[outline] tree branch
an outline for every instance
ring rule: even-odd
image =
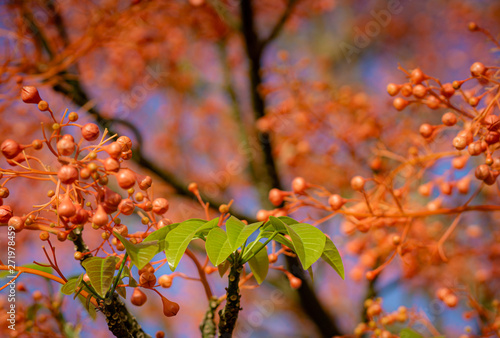
[[[292,13],[295,6],[298,2],[298,0],[289,0],[289,2],[284,12],[270,33],[268,37],[263,39],[261,43],[262,48],[264,48],[278,36]]]
[[[240,305],[240,300],[241,296],[239,287],[239,283],[240,277],[243,267],[237,263],[238,259],[235,259],[235,264],[231,267],[228,278],[228,286],[226,289],[226,304],[224,308],[219,311],[220,320],[219,325],[219,336],[224,338],[231,337],[238,317],[239,311],[241,310]]]
[[[314,291],[309,284],[305,273],[299,260],[295,257],[285,256],[286,260],[287,268],[294,276],[301,279],[302,281],[301,287],[297,290],[302,309],[314,323],[321,333],[321,336],[326,337],[338,336],[342,335],[340,330],[330,315],[326,312]]]
[[[240,5],[240,11],[242,23],[241,29],[244,38],[247,55],[249,61],[250,87],[255,120],[265,116],[265,101],[258,91],[262,83],[262,78],[260,72],[262,54],[267,44],[277,36],[292,11],[295,0],[291,0],[287,9],[265,42],[260,41],[255,30],[254,21],[254,15],[251,0],[241,0]],[[328,337],[341,334],[334,321],[323,308],[317,296],[305,278],[305,274],[298,260],[287,256],[287,265],[289,270],[295,275],[302,280],[302,284],[298,291],[301,305],[304,312],[315,324],[321,332],[323,336]],[[268,191],[272,188],[276,188],[281,189],[282,187],[277,171],[269,134],[263,132],[257,131],[257,135],[264,155],[265,168],[265,174],[260,176],[265,179],[265,183]]]
[[[265,103],[264,98],[259,94],[259,89],[263,81],[260,72],[263,47],[256,33],[254,25],[254,15],[251,0],[241,0],[240,5],[240,10],[242,22],[241,30],[244,38],[246,51],[249,62],[250,87],[254,117],[255,121],[265,116]],[[260,144],[264,159],[264,169],[261,178],[269,189],[274,188],[282,189],[280,180],[277,171],[275,161],[272,150],[271,142],[269,133],[257,130],[256,134]]]

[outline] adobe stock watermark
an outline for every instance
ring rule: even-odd
[[[402,0],[387,0],[387,8],[378,10],[371,10],[370,15],[373,19],[369,21],[362,27],[355,26],[353,27],[354,33],[351,44],[344,41],[339,43],[339,47],[347,62],[351,64],[353,57],[359,55],[363,49],[367,47],[372,43],[372,39],[379,35],[382,31],[385,28],[390,24],[394,15],[400,14],[403,10]],[[413,0],[405,0],[409,2]]]
[[[126,93],[121,94],[119,98],[112,100],[109,109],[113,116],[116,116],[123,120],[140,105],[147,100],[152,92],[159,88],[160,84],[167,79],[169,72],[165,70],[159,65],[152,66],[148,65],[146,68],[146,73],[142,80],[135,83],[131,90]]]
[[[7,308],[7,325],[10,330],[15,331],[16,329],[16,279],[15,281],[17,271],[15,270],[16,266],[16,253],[15,249],[16,241],[16,235],[15,230],[13,226],[8,226],[7,231],[7,262],[9,275],[5,277],[10,279],[7,289],[7,300],[9,304]]]
[[[431,324],[433,324],[440,320],[443,313],[449,308],[445,305],[443,301],[434,296],[432,300],[421,310],[421,312],[423,319],[416,322],[412,327],[412,329],[418,332],[428,332],[428,325],[423,321],[426,321]],[[449,282],[449,289],[458,290],[465,290],[467,287],[456,279]],[[404,332],[401,334],[401,338],[410,338],[414,336],[409,333]]]

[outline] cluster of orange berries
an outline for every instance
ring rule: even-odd
[[[41,208],[22,216],[14,216],[11,206],[5,205],[0,206],[0,222],[11,226],[18,232],[25,228],[44,229],[40,235],[41,240],[47,240],[50,233],[56,233],[59,240],[64,242],[75,228],[82,229],[87,222],[95,229],[103,229],[102,238],[107,241],[114,231],[128,237],[128,229],[114,213],[129,215],[140,209],[148,215],[142,218],[143,224],[159,228],[171,224],[170,220],[163,218],[157,222],[154,215],[163,215],[168,211],[169,203],[165,198],[152,199],[148,191],[152,184],[152,177],[139,175],[124,166],[124,162],[132,158],[132,140],[125,135],[109,143],[104,137],[96,144],[83,145],[85,141],[90,143],[99,139],[100,131],[95,123],[77,124],[78,114],[72,112],[58,122],[53,118],[52,135],[48,138],[34,140],[31,144],[24,145],[12,140],[4,140],[0,146],[0,150],[10,165],[30,170],[28,174],[6,169],[0,171],[0,179],[8,177],[0,186],[0,205],[9,195],[8,182],[21,177],[51,180],[56,184],[56,189],[48,191],[47,195],[51,200]],[[42,164],[40,171],[29,166],[23,166],[22,163],[31,159],[41,163],[36,157],[25,152],[29,149],[40,150],[45,145],[57,159],[60,166],[55,174]],[[24,86],[22,93],[23,102],[37,104],[40,111],[49,111],[52,117],[53,113],[47,102],[42,100],[36,88],[32,86]],[[108,187],[109,177],[114,177],[118,186],[126,192],[126,198]],[[81,140],[77,142],[71,133],[63,134],[63,130],[75,127],[80,129]],[[124,250],[123,244],[113,237],[112,244],[120,251]],[[136,244],[142,240],[142,236],[135,236],[130,240]],[[55,215],[56,221],[50,216],[42,215],[42,211],[46,211],[48,215]],[[74,258],[83,259],[82,253],[76,253]],[[141,191],[135,193],[136,184]],[[99,158],[103,153],[105,157]]]
[[[441,288],[436,291],[436,296],[448,306],[448,307],[453,308],[457,306],[458,302],[458,298],[454,292],[448,288]]]
[[[442,84],[439,80],[432,77],[426,74],[419,68],[414,69],[409,73],[407,72],[410,81],[403,84],[398,84],[390,83],[387,87],[387,91],[391,96],[395,96],[400,93],[404,97],[408,98],[413,96],[414,100],[408,100],[401,97],[398,97],[393,100],[393,104],[396,109],[401,111],[413,102],[421,102],[431,109],[436,109],[444,107],[453,107],[450,100],[457,92],[465,82],[475,78],[482,84],[488,83],[488,78],[493,77],[495,73],[495,69],[486,67],[482,62],[475,62],[470,66],[471,77],[465,80],[457,81]],[[465,95],[466,102],[472,107],[477,107],[481,100],[487,93],[487,92],[477,96]],[[430,85],[429,80],[432,80],[438,84],[434,86]]]
[[[138,271],[140,276],[139,281],[140,286],[144,288],[151,289],[155,287],[157,280],[155,274],[155,270],[153,266],[149,263]],[[171,301],[165,297],[158,293],[161,297],[163,306],[163,311],[165,316],[170,317],[174,316],[178,313],[180,306],[176,303]],[[131,303],[136,306],[140,306],[144,305],[147,301],[147,297],[145,293],[139,287],[135,287],[132,295],[130,299]],[[159,277],[158,282],[161,287],[166,288],[170,288],[172,284],[173,276],[167,275],[166,274]]]
[[[124,246],[116,237],[110,238],[116,232],[129,239],[132,244],[140,243],[148,232],[143,232],[129,235],[129,228],[117,217],[122,214],[128,216],[137,211],[142,217],[141,222],[149,227],[161,228],[172,223],[169,219],[161,218],[169,209],[169,202],[164,198],[151,198],[152,179],[148,176],[141,176],[123,165],[132,158],[132,140],[126,136],[122,136],[112,142],[113,137],[106,138],[106,132],[99,141],[100,131],[95,123],[78,124],[78,114],[72,112],[57,122],[48,103],[41,99],[37,89],[31,86],[24,86],[22,93],[22,98],[24,102],[38,105],[39,110],[49,112],[54,122],[51,135],[40,140],[35,140],[30,144],[24,145],[12,140],[4,140],[0,147],[1,152],[10,166],[23,168],[19,171],[0,168],[0,179],[5,178],[0,187],[0,223],[12,226],[17,232],[27,229],[42,230],[39,236],[41,240],[46,241],[50,239],[50,233],[57,234],[57,239],[61,241],[76,239],[75,232],[83,230],[86,224],[102,231],[102,238],[119,251],[125,250]],[[8,182],[19,178],[52,181],[56,186],[54,190],[48,190],[47,197],[51,199],[24,216],[14,216],[12,208],[3,204],[3,199],[9,198]],[[154,267],[149,264],[139,270],[139,287],[155,290],[157,281]],[[44,165],[41,160],[25,151],[30,149],[41,150],[45,146],[57,159],[59,166],[56,172]],[[165,316],[176,316],[180,305],[169,300],[157,292],[162,297],[163,309]],[[135,305],[142,306],[147,300],[146,294],[136,286],[130,301]],[[173,275],[163,275],[158,280],[160,287],[169,288],[172,284]],[[126,197],[108,187],[113,177],[118,189],[124,190]],[[82,140],[76,141],[74,134],[62,132],[77,127]],[[86,253],[76,251],[73,257],[77,260],[84,260]],[[85,274],[83,280],[89,283],[89,277]],[[136,184],[140,191],[135,191]],[[118,256],[123,260],[124,254]],[[116,269],[121,268],[118,262]],[[158,222],[155,216],[160,216]],[[29,163],[24,167],[23,162]],[[38,169],[35,164],[40,164]]]
[[[260,210],[257,214],[257,219],[260,221],[266,221],[271,216],[279,217],[280,216],[287,216],[287,206],[282,205],[287,201],[287,197],[294,196],[292,195],[298,196],[305,195],[307,189],[314,187],[314,186],[301,177],[295,177],[292,182],[292,191],[285,191],[275,188],[270,190],[269,195],[269,199],[272,204],[279,208],[272,210]],[[340,208],[348,201],[337,194],[333,194],[329,196],[328,203],[333,211],[340,209]],[[353,189],[359,191],[363,189],[366,180],[360,176],[357,176],[352,179],[351,185]]]
[[[388,93],[393,96],[399,93],[404,97],[413,96],[414,100],[410,101],[400,97],[395,98],[393,102],[395,109],[402,110],[414,101],[426,104],[430,109],[447,108],[452,110],[443,114],[441,119],[442,125],[432,125],[426,122],[420,126],[419,131],[424,138],[430,141],[444,128],[456,126],[459,120],[463,120],[463,127],[452,140],[453,147],[459,151],[467,149],[468,154],[472,157],[484,154],[485,158],[484,164],[479,166],[475,173],[476,178],[488,185],[493,185],[500,173],[500,158],[493,158],[492,154],[495,150],[500,139],[500,118],[492,112],[497,98],[490,99],[489,95],[498,87],[499,72],[496,67],[488,67],[480,62],[474,62],[470,68],[471,77],[464,80],[442,84],[439,80],[425,74],[418,68],[408,74],[410,82],[399,85],[392,83],[387,86]],[[451,100],[453,96],[461,96],[471,108],[469,110],[458,108]],[[476,80],[479,87],[483,88],[485,92],[479,93],[479,89],[475,88],[468,90],[462,89],[464,83]],[[466,165],[467,158],[459,162],[454,163],[454,167],[461,169]],[[485,108],[477,108],[482,99],[486,99]],[[428,80],[432,80],[438,85],[433,87]]]
[[[370,333],[375,337],[386,338],[394,338],[399,336],[392,333],[386,327],[396,323],[404,323],[409,319],[407,307],[401,306],[395,311],[391,313],[385,313],[382,308],[382,301],[381,297],[376,299],[367,299],[364,304],[365,309],[368,319],[368,323],[359,323],[354,330],[354,334],[358,337]]]

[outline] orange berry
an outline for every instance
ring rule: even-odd
[[[458,303],[458,297],[455,295],[450,293],[446,296],[445,296],[444,300],[443,300],[446,305],[451,308],[455,307]]]
[[[360,191],[364,189],[365,184],[365,180],[363,177],[359,176],[356,176],[352,178],[350,183],[353,190]]]
[[[122,189],[128,189],[132,188],[135,184],[136,180],[136,176],[134,172],[129,169],[120,169],[116,175],[117,181],[119,185]]]
[[[289,277],[290,286],[292,289],[296,289],[300,288],[302,284],[302,280],[296,277],[292,276]]]
[[[478,77],[485,74],[487,70],[487,69],[483,63],[479,62],[476,62],[472,64],[470,68],[471,75],[475,77]]]
[[[392,83],[391,83],[387,85],[387,91],[389,95],[393,96],[397,95],[401,87],[402,86]]]
[[[83,138],[88,141],[92,141],[96,140],[99,136],[99,129],[97,125],[93,123],[89,123],[84,125],[81,129],[81,133]]]
[[[165,297],[161,295],[163,307],[163,312],[166,317],[170,317],[175,316],[178,312],[180,308],[178,304],[169,300]]]
[[[284,196],[285,196],[284,192],[278,189],[274,188],[269,191],[269,199],[271,203],[275,206],[280,206],[283,202]]]
[[[36,87],[32,86],[23,86],[22,88],[21,95],[22,101],[26,103],[37,104],[41,101],[41,99],[38,91]]]
[[[304,178],[300,177],[296,177],[292,182],[292,188],[295,194],[301,194],[307,189],[308,185]]]
[[[424,86],[420,84],[419,84],[415,86],[414,86],[412,90],[413,95],[417,98],[422,98],[426,96],[427,94],[427,88]]]
[[[198,190],[198,186],[197,183],[192,182],[192,184],[191,182],[188,186],[188,190],[193,193],[197,191]]]
[[[440,288],[436,291],[436,295],[440,300],[444,300],[446,296],[447,296],[452,292],[447,288]]]
[[[411,81],[415,84],[419,84],[428,78],[427,77],[420,68],[416,68],[411,72],[410,77]]]
[[[219,212],[222,214],[227,213],[229,212],[229,208],[227,204],[221,204],[219,207]]]
[[[147,271],[147,272],[142,273],[140,276],[140,282],[139,280],[140,285],[144,287],[151,288],[156,284],[156,276],[152,273]]]
[[[447,126],[452,126],[456,124],[457,122],[457,118],[455,114],[451,112],[446,112],[442,117],[442,123]]]
[[[169,207],[169,203],[167,199],[163,198],[156,198],[153,202],[153,212],[159,215],[165,214],[168,211]]]
[[[130,299],[131,303],[136,306],[141,306],[145,304],[147,300],[147,297],[145,293],[138,287],[136,287]]]
[[[166,288],[170,288],[172,284],[173,278],[170,276],[165,274],[159,277],[158,281],[161,287]]]
[[[402,98],[398,97],[399,98],[394,99],[393,104],[394,107],[399,111],[403,110],[407,105],[408,107],[409,101],[406,100]]]
[[[339,210],[346,202],[346,200],[339,195],[338,194],[334,194],[329,197],[328,202],[333,211]]]
[[[425,123],[421,125],[419,129],[420,134],[425,138],[430,138],[432,135],[435,129],[435,127],[427,123]]]

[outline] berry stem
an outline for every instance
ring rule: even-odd
[[[202,266],[197,258],[191,250],[187,249],[185,253],[195,264],[199,274],[200,278],[201,281],[204,287],[207,298],[209,301],[211,300],[213,295],[204,270]]]

